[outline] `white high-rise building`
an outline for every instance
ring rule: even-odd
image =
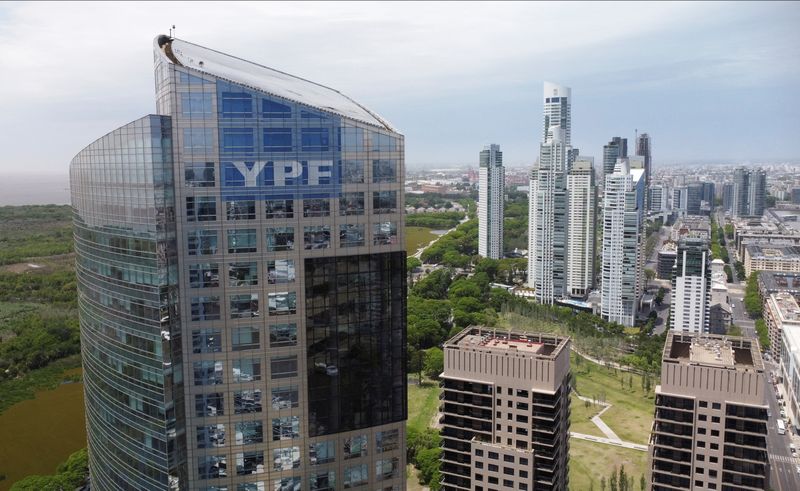
[[[567,218],[566,169],[570,147],[565,143],[565,131],[556,125],[548,130],[545,142],[540,145],[540,157],[531,174],[529,200],[529,242],[528,285],[535,290],[535,297],[540,303],[551,304],[556,300],[566,295]]]
[[[664,185],[650,185],[649,204],[649,210],[653,212],[661,212],[669,210],[668,195],[668,188]]]
[[[503,255],[504,188],[504,168],[502,164],[502,154],[499,145],[492,144],[486,147],[480,153],[478,214],[479,224],[479,255],[491,259],[500,259]]]
[[[709,332],[711,286],[710,265],[711,260],[707,240],[700,238],[687,238],[679,241],[676,264],[673,268],[670,319],[671,317],[670,329],[677,331],[706,334]]]
[[[584,298],[593,287],[595,256],[595,213],[596,191],[594,176],[594,157],[579,156],[573,164],[567,176],[568,206],[568,231],[567,236],[568,244],[567,267],[567,294],[572,297]]]
[[[613,173],[606,175],[603,208],[603,225],[601,305],[601,314],[604,319],[628,326],[634,326],[638,309],[638,302],[643,284],[642,251],[642,228],[644,201],[644,169],[631,169],[628,159],[619,159]]]
[[[563,141],[565,145],[571,146],[571,89],[551,82],[544,82],[543,95],[543,137],[542,142],[547,142],[549,129],[554,126],[559,126],[563,132]]]

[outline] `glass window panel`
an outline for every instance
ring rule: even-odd
[[[237,200],[226,200],[226,216],[227,220],[253,220],[256,216],[256,205],[254,200]]]
[[[194,385],[217,385],[223,383],[223,362],[219,361],[201,361],[197,362],[193,362],[194,381]]]
[[[276,324],[270,325],[270,347],[278,347],[295,346],[297,343],[297,327],[296,323],[287,323],[285,324]]]
[[[293,200],[265,200],[265,218],[269,219],[284,218],[293,218]]]
[[[195,394],[195,413],[197,417],[211,417],[224,415],[224,397],[222,393],[210,393],[206,394]]]
[[[312,473],[309,478],[310,491],[333,491],[336,489],[335,482],[335,471],[331,470],[325,470],[318,472]]]
[[[299,390],[297,386],[286,386],[282,387],[274,387],[271,391],[271,402],[273,410],[289,409],[298,407],[299,403]]]
[[[376,461],[376,480],[381,481],[397,477],[399,469],[399,458],[392,458],[390,459],[384,459]]]
[[[303,217],[325,217],[330,215],[330,201],[327,199],[303,199]]]
[[[188,187],[215,187],[215,167],[213,162],[205,162],[203,163],[192,163],[186,164],[184,169],[185,185]]]
[[[373,214],[392,213],[397,213],[397,191],[380,191],[378,192],[373,192]]]
[[[214,478],[227,477],[227,468],[225,455],[218,455],[214,456],[204,456],[198,457],[198,474],[200,479],[210,479]]]
[[[323,441],[309,444],[309,454],[311,465],[316,465],[328,463],[335,461],[335,440],[329,440],[327,441]]]
[[[373,160],[373,183],[392,183],[397,182],[397,160]]]
[[[364,193],[362,192],[344,192],[339,199],[339,212],[340,216],[355,216],[364,215],[365,204]]]
[[[231,332],[232,351],[241,351],[255,349],[260,349],[260,335],[258,327],[242,327],[240,328],[233,328]]]
[[[267,99],[262,99],[262,116],[267,119],[284,119],[291,118],[292,111],[290,106],[274,101]]]
[[[264,146],[264,150],[268,152],[290,152],[293,150],[292,137],[292,128],[266,128],[263,130]]]
[[[184,151],[200,153],[211,152],[213,149],[213,134],[211,128],[183,128],[183,145]]]
[[[264,451],[250,451],[235,454],[236,464],[236,471],[237,475],[247,475],[265,473],[264,458]]]
[[[228,264],[228,285],[232,287],[245,286],[253,286],[258,284],[258,270],[256,262],[238,262]]]
[[[341,168],[340,172],[342,183],[346,184],[359,183],[364,183],[364,160],[344,160],[340,162]]]
[[[268,228],[266,233],[267,249],[270,252],[287,251],[294,250],[294,227],[277,227],[275,228]]]
[[[362,128],[342,127],[340,130],[340,150],[342,151],[351,152],[364,151],[364,131]]]
[[[373,245],[392,245],[397,243],[397,226],[396,222],[381,222],[373,224]]]
[[[198,76],[193,75],[183,72],[179,72],[179,79],[181,84],[199,85],[211,83]]]
[[[253,130],[252,128],[222,128],[222,152],[243,153],[253,153],[255,148]]]
[[[376,452],[379,453],[391,451],[399,449],[399,444],[400,442],[398,429],[394,429],[390,430],[382,431],[376,434]]]
[[[252,97],[250,94],[243,92],[222,92],[221,95],[222,102],[221,107],[223,118],[248,118],[252,117]]]
[[[301,491],[301,477],[288,477],[279,479],[273,481],[273,491]]]
[[[347,489],[367,484],[369,479],[368,474],[368,469],[367,464],[360,464],[353,466],[344,469],[344,488]]]
[[[255,481],[257,482],[245,483],[238,483],[236,486],[236,491],[266,491],[267,489],[264,481]]]
[[[329,137],[329,132],[328,128],[301,128],[301,143],[303,151],[328,151],[330,146]]]
[[[298,364],[296,355],[291,356],[273,357],[271,360],[271,378],[274,379],[287,378],[297,376],[297,370]]]
[[[224,424],[212,424],[214,425],[196,426],[197,440],[197,448],[216,448],[225,446],[225,428]]]
[[[182,115],[186,117],[199,119],[211,117],[212,113],[212,93],[194,92],[190,92],[188,93],[181,93],[181,105]]]
[[[191,297],[191,321],[199,321],[220,320],[220,309],[219,296],[204,296],[200,297]]]
[[[191,264],[189,268],[190,287],[195,288],[210,288],[219,286],[219,269],[218,264],[203,263],[205,264]]]
[[[365,245],[365,224],[342,224],[340,227],[340,231],[339,235],[340,239],[340,247],[352,247]]]
[[[267,261],[268,277],[268,284],[293,283],[296,277],[294,260],[286,259],[280,259],[278,260],[273,260]]]
[[[206,329],[200,329],[192,330],[192,339],[193,353],[208,353],[221,352],[222,347],[221,330],[217,329],[208,328]]]
[[[278,292],[268,294],[269,314],[270,316],[279,315],[287,315],[296,313],[296,292]]]
[[[188,222],[201,221],[212,221],[216,220],[216,201],[214,197],[198,196],[196,197],[186,197],[186,217]]]
[[[397,151],[398,147],[398,139],[392,136],[387,135],[376,132],[372,132],[372,151]]]
[[[243,445],[263,442],[263,423],[260,421],[243,421],[235,424],[235,445]]]
[[[234,392],[234,414],[262,413],[262,400],[261,395],[262,393],[260,389],[251,389],[249,390],[243,390]]]
[[[228,244],[228,253],[249,253],[256,252],[257,248],[257,236],[256,229],[240,229],[236,230],[228,230],[227,234]]]
[[[345,460],[367,456],[367,451],[368,439],[366,434],[349,437],[344,440],[344,450],[343,454]]]
[[[299,468],[300,464],[300,448],[296,446],[295,447],[281,448],[273,450],[274,470],[277,471],[284,471]]]
[[[212,255],[217,253],[217,231],[213,230],[194,230],[189,232],[188,237],[188,243],[189,255]]]
[[[248,358],[244,359],[237,359],[233,360],[232,368],[233,380],[234,383],[257,381],[261,380],[261,362],[259,358]]]
[[[330,227],[326,225],[320,226],[308,226],[304,227],[304,247],[306,250],[313,249],[323,249],[330,248]]]
[[[300,437],[300,424],[298,416],[289,416],[285,417],[272,419],[272,437],[273,441],[285,440],[289,440]]]
[[[230,296],[230,319],[250,318],[260,316],[258,293],[253,293],[251,294],[239,294]]]

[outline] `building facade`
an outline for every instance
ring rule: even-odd
[[[660,212],[669,211],[668,195],[670,190],[664,185],[650,185],[649,204],[649,212]]]
[[[737,337],[698,335],[669,332],[663,352],[661,382],[656,388],[656,409],[649,447],[649,480],[652,491],[712,489],[760,490],[769,489],[769,461],[767,451],[768,407],[764,396],[767,390],[763,364],[757,340]]]
[[[796,431],[800,430],[800,385],[800,329],[798,325],[798,313],[790,313],[794,325],[785,327],[780,333],[780,378],[785,396],[787,418]]]
[[[569,338],[529,333],[499,332],[469,327],[445,343],[442,403],[442,454],[441,458],[442,490],[447,491],[504,489],[535,490],[568,490],[568,453],[570,389]]]
[[[782,350],[783,330],[790,329],[800,332],[800,306],[794,296],[790,293],[786,291],[780,291],[769,295],[764,301],[764,319],[768,329],[768,334],[770,342],[771,354],[776,361],[780,361]]]
[[[505,174],[499,145],[491,144],[483,149],[480,153],[479,170],[479,191],[478,210],[479,232],[479,256],[500,260],[503,256],[503,238]]]
[[[319,490],[363,485],[382,490],[405,490],[405,262],[403,216],[404,137],[382,118],[335,90],[180,40],[161,35],[154,41],[157,116],[148,116],[108,134],[76,155],[71,170],[92,489]]]
[[[768,271],[779,272],[800,273],[800,246],[786,246],[754,243],[748,244],[744,247],[744,264],[745,272],[748,276],[754,271]]]
[[[644,173],[646,192],[647,192],[646,201],[647,211],[651,211],[650,206],[651,199],[649,194],[651,190],[652,157],[652,142],[648,133],[643,133],[637,136],[636,141],[636,148],[635,155],[643,157],[644,163],[645,175]]]
[[[709,333],[711,285],[711,260],[708,242],[703,239],[686,238],[680,241],[678,245],[675,264],[672,275],[672,285],[670,311],[670,330],[692,333]]]
[[[595,207],[597,196],[594,176],[593,157],[578,157],[569,170],[567,177],[568,207],[568,226],[567,239],[568,243],[567,260],[567,277],[566,294],[571,297],[578,298],[585,298],[594,287],[595,245]]]
[[[571,146],[571,89],[554,83],[545,81],[543,85],[543,125],[542,142],[546,142],[548,138],[548,133],[551,127],[556,126],[562,128],[562,139],[565,145]]]
[[[603,171],[604,175],[613,173],[618,159],[623,158],[627,158],[627,138],[614,137],[604,146],[603,153]]]
[[[731,215],[735,217],[754,216],[762,216],[765,208],[766,194],[766,172],[762,169],[754,169],[738,168],[734,171],[731,204]]]

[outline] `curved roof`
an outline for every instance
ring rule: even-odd
[[[396,132],[398,131],[387,121],[337,90],[273,69],[178,39],[160,34],[154,41],[154,49],[166,62],[185,67],[299,103],[337,114],[341,116]]]

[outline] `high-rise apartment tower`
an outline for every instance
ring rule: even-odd
[[[708,242],[704,239],[698,238],[686,238],[679,241],[676,260],[672,275],[672,283],[670,321],[670,329],[677,331],[693,333],[709,333],[711,285],[711,260]]]
[[[566,295],[577,298],[585,298],[594,285],[595,247],[595,208],[597,193],[594,178],[593,158],[579,156],[573,164],[567,176],[568,210],[567,242],[568,246],[567,257],[567,276]]]
[[[627,158],[627,138],[614,137],[604,146],[603,153],[603,173],[606,175],[614,172],[618,159],[623,158]]]
[[[547,142],[548,134],[551,127],[555,126],[559,126],[563,131],[562,139],[565,145],[571,146],[571,89],[560,85],[549,82],[544,82],[543,89],[543,125],[542,142]]]
[[[405,263],[403,213],[404,139],[385,119],[333,89],[177,39],[161,35],[154,41],[157,115],[149,115],[113,131],[85,148],[72,160],[71,174],[91,481],[95,490],[314,490],[357,487],[395,491],[405,490],[406,375],[405,370]]]
[[[499,145],[492,144],[480,151],[479,174],[479,188],[478,211],[479,233],[479,256],[500,260],[503,256],[504,187],[504,181],[505,177],[501,151]]]

